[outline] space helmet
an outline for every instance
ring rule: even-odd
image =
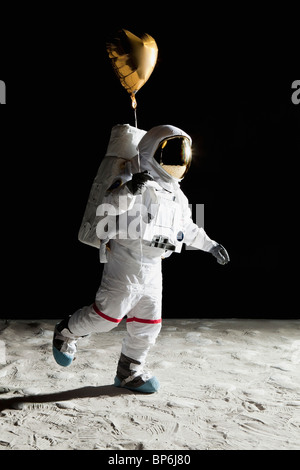
[[[173,135],[162,140],[159,144],[153,156],[157,163],[171,176],[181,180],[186,174],[190,166],[192,158],[191,144],[191,140],[187,137],[182,135]]]

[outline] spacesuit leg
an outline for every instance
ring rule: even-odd
[[[124,387],[136,391],[146,393],[151,393],[156,392],[159,388],[159,382],[150,372],[146,371],[144,367],[146,358],[150,347],[155,344],[156,339],[161,329],[161,294],[159,291],[157,296],[142,296],[137,304],[127,315],[127,333],[123,341],[121,355],[118,363],[117,372],[115,379],[115,385],[119,387]]]
[[[68,323],[68,327],[73,334],[77,336],[84,336],[89,334],[93,332],[107,332],[116,327],[121,321],[123,317],[119,318],[115,318],[104,314],[99,308],[96,302],[89,306],[84,307],[80,309],[71,316]]]
[[[77,342],[81,337],[86,336],[93,332],[108,332],[120,323],[124,315],[118,316],[111,316],[107,315],[101,311],[95,302],[94,304],[81,308],[68,319],[63,320],[55,326],[53,338],[53,355],[56,362],[62,366],[68,366],[72,363],[77,351]]]
[[[145,362],[149,349],[154,345],[161,329],[161,293],[156,296],[143,296],[132,310],[128,313],[126,322],[127,332],[122,344],[122,353],[131,358],[143,363]]]
[[[82,308],[77,311],[68,319],[66,319],[56,325],[53,338],[53,354],[57,363],[62,366],[67,366],[71,365],[77,350],[77,340],[93,332],[107,332],[119,325],[122,319],[137,301],[136,297],[129,291],[125,289],[117,289],[113,288],[109,289],[105,286],[105,277],[97,293],[94,304]]]

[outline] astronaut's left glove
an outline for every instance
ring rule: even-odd
[[[228,253],[226,250],[222,245],[218,244],[209,250],[209,254],[210,253],[216,258],[218,263],[222,265],[223,265],[227,264],[230,260]]]
[[[126,183],[127,186],[133,195],[141,194],[143,186],[145,185],[147,181],[153,181],[153,178],[148,171],[143,171],[145,172],[137,173],[133,174],[132,179]]]

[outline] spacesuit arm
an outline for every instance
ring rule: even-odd
[[[127,187],[126,184],[122,184],[122,179],[116,180],[106,192],[102,204],[99,205],[96,212],[99,219],[96,230],[97,235],[101,242],[99,254],[100,254],[100,263],[108,263],[106,247],[110,239],[115,239],[119,232],[119,216],[120,216],[130,210],[134,204],[136,198],[132,194]],[[119,182],[119,184],[115,184]]]
[[[198,227],[198,225],[193,222],[191,215],[191,211],[188,205],[187,199],[184,203],[185,208],[184,213],[184,217],[185,235],[184,240],[185,244],[194,248],[202,250],[208,252],[214,247],[218,245],[218,243],[211,239],[206,233],[202,227]]]
[[[120,177],[115,180],[105,194],[103,202],[106,205],[112,205],[112,211],[114,215],[120,215],[126,212],[131,210],[134,205],[136,201],[137,196],[139,196],[145,191],[147,183],[153,182],[152,176],[146,171],[143,172],[132,174],[130,179],[123,179]]]
[[[107,208],[111,207],[113,215],[120,215],[126,212],[131,210],[136,200],[136,196],[132,194],[126,184],[121,183],[118,187],[107,190],[103,199],[103,204],[105,204]]]
[[[192,243],[189,244],[189,246],[205,251],[209,252],[212,248],[218,245],[218,243],[211,239],[210,238],[206,233],[202,227],[198,227],[196,224],[192,224],[197,227],[193,231],[194,235],[196,232],[196,235],[192,242]]]

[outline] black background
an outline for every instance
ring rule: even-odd
[[[112,125],[119,123],[135,124],[130,99],[114,74],[105,49],[106,37],[117,28],[126,28],[136,34],[147,32],[155,38],[159,49],[158,63],[151,77],[137,95],[138,126],[146,130],[158,124],[172,124],[185,130],[193,138],[193,164],[181,187],[194,207],[198,203],[205,203],[205,229],[209,236],[224,245],[230,254],[231,263],[221,267],[209,254],[199,251],[187,251],[163,261],[164,290],[162,315],[166,318],[229,318],[299,318],[297,303],[298,238],[296,232],[298,214],[297,203],[297,178],[300,149],[300,106],[293,105],[291,84],[296,78],[297,45],[291,33],[295,28],[291,11],[285,17],[272,11],[265,15],[246,6],[242,10],[206,12],[201,4],[192,9],[187,2],[176,10],[163,13],[160,7],[146,4],[136,8],[124,6],[122,10],[112,5],[103,8],[73,7],[66,11],[53,8],[48,11],[35,11],[35,20],[28,21],[29,11],[11,17],[10,28],[4,31],[1,41],[5,45],[2,55],[0,77],[7,84],[7,105],[1,108],[1,271],[2,277],[1,318],[60,318],[93,301],[101,279],[102,268],[99,263],[97,250],[80,243],[77,236],[92,182],[107,146]],[[133,18],[132,10],[142,8],[143,12]]]

